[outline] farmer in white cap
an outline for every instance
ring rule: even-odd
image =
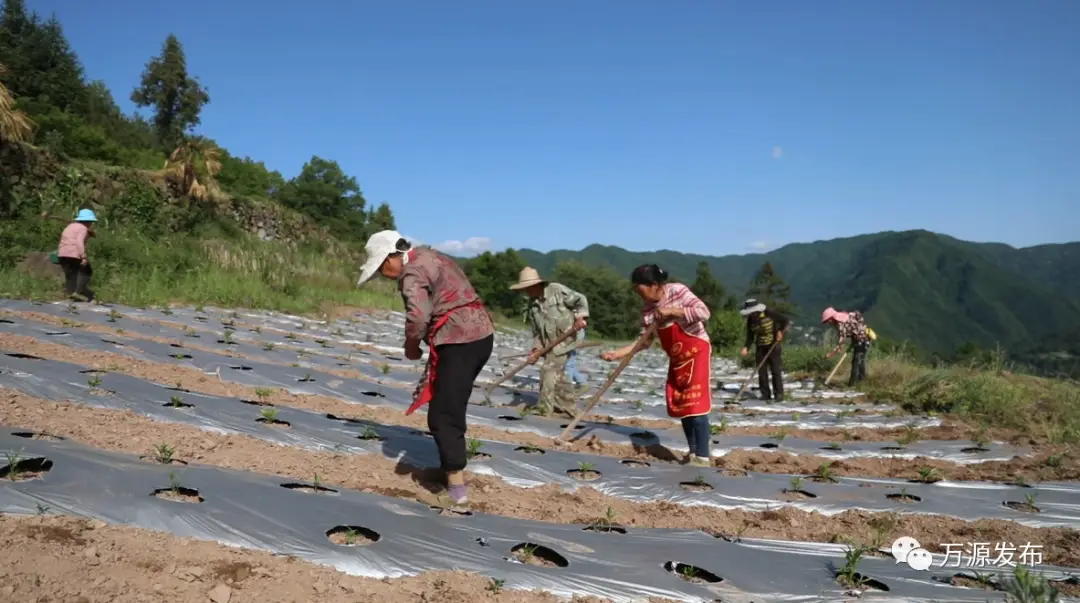
[[[429,248],[414,248],[397,231],[382,231],[370,236],[366,246],[366,261],[362,268],[358,286],[370,280],[376,272],[386,278],[396,280],[406,308],[404,353],[411,361],[422,358],[421,342],[427,342],[429,355],[424,375],[417,387],[413,403],[405,413],[410,414],[429,402],[428,425],[437,446],[442,468],[446,473],[449,498],[454,508],[462,509],[469,505],[463,472],[467,464],[466,443],[466,409],[476,378],[492,353],[494,326],[489,315],[468,279],[455,261]]]
[[[532,326],[533,336],[532,351],[528,359],[536,363],[540,351],[569,329],[581,330],[586,327],[589,314],[588,303],[585,296],[561,284],[544,280],[534,268],[526,267],[519,273],[519,282],[510,286],[511,290],[525,292],[529,297],[528,316]],[[572,338],[562,342],[545,355],[541,371],[541,380],[539,398],[537,405],[541,414],[548,415],[555,409],[574,417],[574,401],[570,394],[570,387],[566,380],[566,367],[569,353],[577,344]]]
[[[88,284],[92,274],[92,269],[87,255],[86,246],[87,239],[94,236],[92,226],[97,220],[95,213],[89,209],[81,209],[71,223],[62,231],[57,251],[58,262],[64,271],[66,294],[74,300],[81,296],[88,302],[93,300],[95,294],[89,289]]]
[[[746,300],[740,314],[746,317],[746,333],[744,347],[739,351],[742,356],[747,355],[751,344],[755,344],[755,364],[760,365],[759,374],[759,389],[762,400],[771,400],[782,401],[784,396],[782,374],[782,347],[780,343],[793,326],[790,320],[752,297]],[[769,372],[772,378],[772,388],[770,389]]]

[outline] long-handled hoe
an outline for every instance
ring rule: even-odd
[[[490,396],[494,389],[511,378],[526,367],[544,356],[557,346],[571,337],[576,333],[576,329],[572,327],[550,343],[535,356],[536,360],[528,358],[515,368],[505,374],[486,388],[484,393],[485,403],[491,403]]]
[[[588,414],[613,384],[619,375],[628,365],[635,355],[646,347],[646,342],[650,340],[655,333],[659,325],[659,321],[654,321],[645,332],[637,341],[629,354],[623,358],[601,387],[595,392],[585,408],[574,417],[555,440],[556,446],[564,441],[584,416]]]
[[[763,357],[761,361],[757,366],[755,370],[744,383],[734,399],[738,401],[747,387],[757,375],[759,375],[762,367],[766,361],[767,361],[773,350],[779,342],[777,339],[769,348],[767,352]]]

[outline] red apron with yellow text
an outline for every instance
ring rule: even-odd
[[[707,414],[711,411],[711,344],[696,337],[689,335],[673,320],[669,325],[659,328],[657,332],[663,349],[669,355],[669,370],[666,385],[666,402],[668,415],[678,419]]]
[[[429,403],[433,396],[436,377],[436,369],[438,362],[438,356],[433,342],[436,334],[445,324],[454,312],[467,308],[483,308],[482,300],[478,299],[470,303],[450,309],[438,319],[428,332],[428,360],[422,385],[417,394],[412,405],[406,410],[405,414],[410,415],[423,406]]]

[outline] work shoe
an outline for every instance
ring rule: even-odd
[[[707,467],[711,466],[711,458],[697,456],[695,455],[690,462],[691,465],[696,466],[703,467]]]

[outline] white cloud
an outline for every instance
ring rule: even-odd
[[[769,247],[768,243],[764,241],[751,242],[747,247],[751,250],[754,251],[763,251]]]
[[[778,160],[783,157],[784,151],[781,146],[773,146],[771,154],[773,159]]]
[[[486,237],[471,237],[463,241],[459,240],[448,240],[432,246],[434,248],[438,250],[451,255],[467,257],[477,255],[491,249],[492,241]]]

